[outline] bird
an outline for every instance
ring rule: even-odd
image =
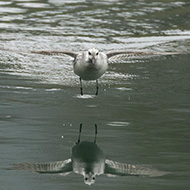
[[[151,55],[165,55],[180,54],[177,52],[163,52],[163,53],[143,51],[136,51],[118,50],[114,50],[107,52],[103,52],[99,50],[96,48],[91,48],[86,51],[78,52],[79,53],[72,51],[48,51],[44,50],[36,51],[30,51],[30,53],[40,54],[53,56],[57,55],[58,56],[67,55],[73,58],[73,69],[75,74],[79,76],[80,84],[80,94],[83,95],[83,91],[82,80],[90,81],[95,79],[96,83],[96,91],[95,95],[98,95],[98,80],[108,69],[109,63],[113,57],[117,60],[124,57],[125,59],[128,58],[139,57]]]
[[[97,126],[95,123],[95,136],[93,142],[89,141],[81,141],[80,138],[81,138],[82,124],[80,124],[78,140],[75,143],[74,147],[72,147],[71,158],[61,161],[45,163],[27,163],[15,164],[10,168],[11,170],[15,169],[20,170],[25,170],[37,172],[43,174],[60,174],[64,176],[72,172],[83,175],[84,181],[85,184],[90,185],[94,184],[97,176],[104,174],[109,177],[124,176],[146,176],[155,177],[162,176],[168,174],[168,172],[158,170],[146,165],[139,165],[123,163],[118,162],[106,159],[104,153],[101,148],[97,144]]]
[[[183,54],[183,52],[159,52],[145,51],[113,50],[106,52],[100,51],[99,49],[95,48],[91,48],[87,50],[79,52],[77,52],[66,50],[38,50],[22,52],[14,50],[8,49],[1,49],[0,47],[0,50],[4,51],[15,52],[13,53],[39,54],[53,56],[62,56],[66,55],[72,57],[73,59],[73,69],[75,74],[79,76],[80,86],[80,94],[83,95],[83,89],[82,80],[91,81],[95,80],[96,82],[96,91],[95,95],[98,95],[99,88],[98,85],[98,79],[108,70],[109,64],[109,63],[122,61],[131,58],[136,58],[148,56],[168,55]]]

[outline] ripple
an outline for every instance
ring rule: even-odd
[[[9,5],[13,2],[0,2],[1,7],[3,5]]]
[[[7,13],[23,13],[27,11],[24,9],[9,7],[0,7],[0,14]]]
[[[120,126],[118,127],[127,126],[131,123],[127,122],[110,122],[106,125],[111,126]]]
[[[188,39],[188,35],[190,38],[190,31],[189,30],[185,30],[175,29],[176,30],[172,29],[174,30],[170,30],[162,31],[166,34],[169,35],[175,35],[186,36]]]
[[[46,89],[45,91],[52,92],[56,91],[60,91],[62,89],[58,88],[54,88],[50,89]]]
[[[95,95],[91,95],[85,94],[83,95],[78,95],[74,96],[74,98],[85,99],[92,99],[98,97]]]
[[[40,8],[38,9],[43,8],[49,8],[49,5],[44,3],[18,3],[18,5],[26,8]]]
[[[34,89],[30,87],[16,86],[0,86],[0,88],[9,89],[15,89],[28,90],[34,90]]]
[[[168,109],[169,111],[181,113],[190,113],[190,109],[186,108],[180,109],[175,108],[177,109]]]
[[[98,106],[96,105],[87,105],[87,107],[92,108],[96,108]]]
[[[132,89],[133,88],[120,87],[121,88],[116,88],[117,90],[122,91],[131,91]]]

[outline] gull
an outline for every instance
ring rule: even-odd
[[[70,172],[74,172],[74,173],[83,175],[84,183],[88,185],[91,185],[95,183],[96,176],[103,174],[107,175],[108,177],[125,176],[144,176],[155,177],[162,176],[168,174],[168,172],[161,171],[154,169],[149,166],[145,165],[138,165],[122,163],[106,159],[104,154],[101,148],[97,144],[96,135],[97,137],[97,125],[95,125],[95,136],[93,142],[87,141],[80,141],[81,132],[82,128],[82,124],[80,124],[79,133],[78,139],[71,151],[71,158],[61,161],[46,163],[31,163],[15,164],[11,169],[25,170],[32,171],[40,173],[53,174],[60,174],[64,176],[69,174]]]
[[[102,52],[95,48],[91,48],[86,51],[80,52],[79,53],[71,51],[43,51],[45,50],[39,51],[31,51],[30,53],[40,54],[53,56],[56,55],[60,56],[61,55],[67,55],[73,58],[74,58],[73,63],[73,69],[75,74],[79,76],[80,84],[80,94],[83,95],[82,79],[83,80],[89,81],[93,80],[96,80],[96,93],[94,94],[98,95],[98,79],[106,72],[108,68],[108,64],[114,56],[115,60],[116,61],[121,59],[119,58],[130,58],[143,56],[154,55],[166,55],[177,54],[177,52],[170,52],[158,53],[137,51],[115,50],[106,53]]]

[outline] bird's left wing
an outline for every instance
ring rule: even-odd
[[[106,54],[108,58],[108,59],[114,56],[122,55],[126,55],[124,56],[129,58],[132,57],[142,56],[151,55],[155,55],[153,54],[155,53],[151,52],[146,51],[148,52],[136,51],[126,51],[124,50],[118,51],[114,50],[116,51],[111,51],[107,53]]]
[[[162,176],[168,174],[168,172],[165,172],[154,169],[149,166],[145,165],[136,165],[123,163],[117,162],[111,160],[107,160],[106,158],[105,163],[105,169],[104,173],[108,175],[115,176],[119,175],[120,176],[148,176],[153,177]]]
[[[124,55],[129,58],[132,57],[146,56],[153,55],[172,55],[179,54],[183,54],[183,52],[159,52],[143,51],[134,51],[120,50],[116,51],[118,50],[114,50],[106,53],[108,59],[114,56],[123,55]]]
[[[144,57],[153,56],[169,55],[182,54],[184,53],[180,52],[159,52],[143,51],[135,51],[119,50],[121,51],[114,50],[116,51],[111,51],[107,53],[106,54],[109,62],[112,63],[124,61],[130,59],[134,59],[134,58],[136,59]]]
[[[14,170],[16,170],[14,169],[21,170],[25,170],[32,171],[40,173],[64,173],[71,172],[72,170],[72,164],[71,159],[68,159],[64,161],[51,162],[49,163],[40,163],[42,164],[34,163],[28,163],[18,164],[14,164],[12,168],[9,169]]]

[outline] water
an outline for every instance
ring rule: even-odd
[[[189,178],[190,142],[189,138],[190,132],[189,126],[190,120],[189,96],[190,90],[189,86],[190,34],[190,5],[188,0],[181,1],[169,0],[151,1],[147,0],[129,1],[116,1],[106,0],[99,2],[86,1],[36,0],[31,1],[27,0],[4,1],[0,0],[0,49],[9,49],[23,52],[46,49],[52,50],[68,50],[78,51],[94,47],[107,51],[111,49],[149,50],[163,52],[167,51],[184,52],[184,55],[162,56],[145,59],[132,60],[111,64],[108,72],[99,80],[100,88],[98,97],[94,96],[95,90],[95,82],[84,82],[84,97],[80,96],[78,77],[72,72],[72,60],[67,57],[53,57],[27,54],[4,51],[0,51],[0,151],[0,179],[1,189],[26,189],[30,190],[37,189],[85,189],[90,188],[83,183],[82,176],[73,173],[67,176],[53,175],[45,175],[24,171],[6,170],[11,164],[29,162],[47,162],[68,159],[70,155],[70,150],[78,136],[79,125],[83,122],[83,132],[80,140],[94,141],[94,124],[98,124],[98,131],[97,142],[108,159],[122,162],[136,164],[148,164],[160,170],[172,172],[168,175],[156,178],[144,177],[123,177],[109,178],[103,175],[97,177],[96,182],[91,188],[96,189],[158,189],[189,189],[190,185]]]

